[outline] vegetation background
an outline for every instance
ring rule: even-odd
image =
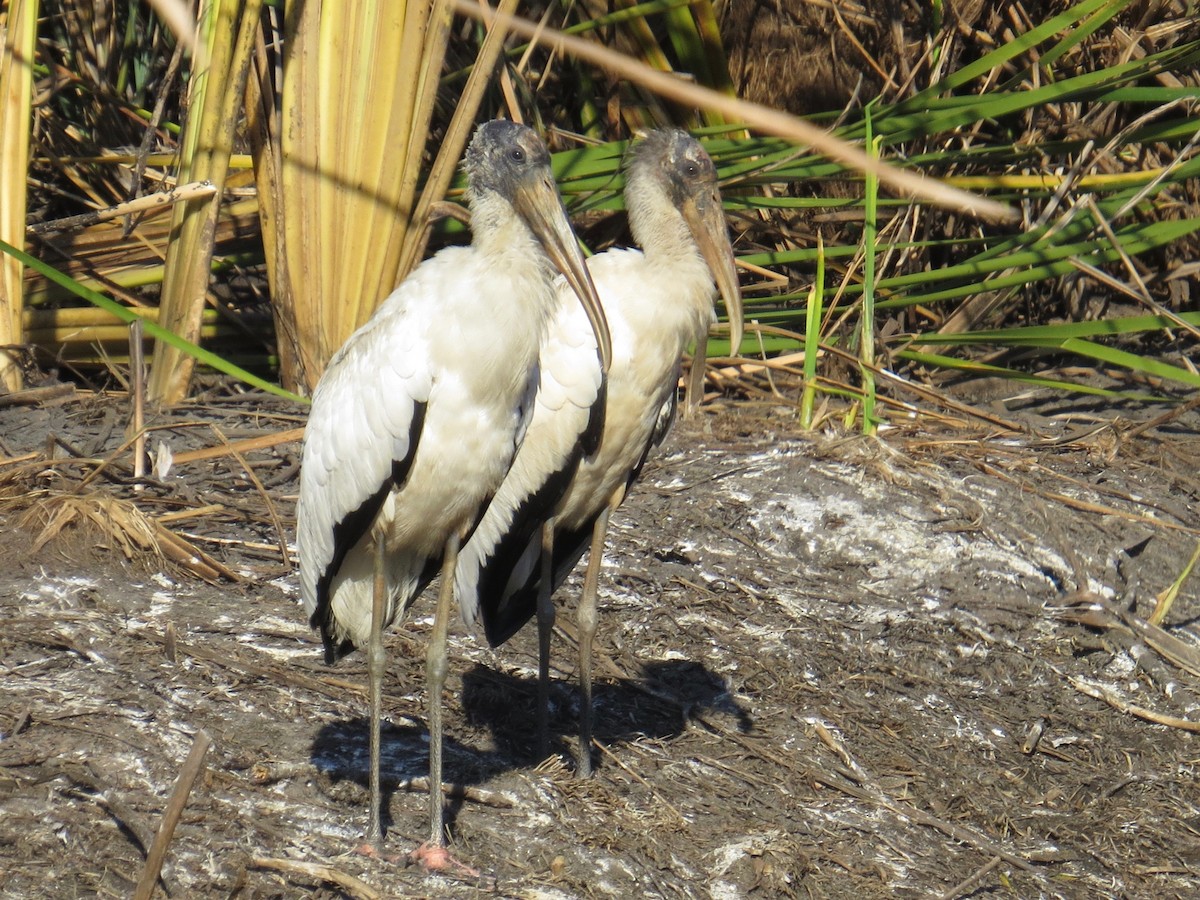
[[[645,128],[676,123],[703,134],[722,175],[751,324],[743,347],[712,342],[714,357],[758,358],[757,370],[727,371],[724,389],[784,395],[775,376],[799,386],[789,395],[812,425],[814,401],[869,430],[889,418],[936,407],[937,385],[957,375],[1000,377],[1125,398],[1182,398],[1195,389],[1197,178],[1199,35],[1189,4],[1167,0],[1114,0],[938,3],[674,0],[506,4],[501,9],[574,34],[680,79],[800,116],[898,166],[986,194],[1014,208],[1019,218],[1002,224],[879,191],[876,181],[791,142],[749,131],[714,108],[664,99],[640,83],[457,14],[453,3],[269,4],[215,0],[182,17],[199,23],[191,47],[147,3],[14,2],[5,8],[2,241],[35,257],[2,256],[3,377],[11,390],[48,367],[119,381],[130,346],[124,323],[136,314],[147,326],[151,399],[175,403],[187,396],[195,361],[301,395],[311,389],[326,359],[425,252],[427,244],[462,239],[461,225],[437,218],[443,197],[456,198],[455,166],[475,121],[501,115],[528,121],[547,135],[565,196],[592,250],[622,238],[619,160],[627,140]],[[210,183],[213,193],[95,222],[97,211],[197,182]]]

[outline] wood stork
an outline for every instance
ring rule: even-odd
[[[569,288],[560,281],[558,309],[541,352],[541,380],[532,423],[510,472],[458,560],[456,587],[464,619],[496,646],[509,639],[536,611],[539,625],[539,733],[543,753],[547,748],[549,639],[555,613],[550,597],[589,547],[591,553],[578,613],[582,696],[579,774],[591,774],[591,646],[595,631],[597,578],[609,516],[637,477],[651,448],[662,441],[674,418],[682,353],[693,340],[700,346],[714,317],[713,302],[719,289],[730,317],[734,347],[741,342],[742,316],[740,293],[713,163],[698,141],[679,130],[654,131],[629,152],[625,195],[632,234],[642,249],[613,249],[593,257],[588,263],[612,330],[613,351],[601,437],[594,455],[596,420],[590,411],[604,383],[588,322],[569,301]]]
[[[597,367],[607,369],[612,349],[603,313],[555,185],[546,148],[531,129],[503,120],[479,126],[464,157],[474,232],[471,247],[446,248],[418,267],[333,357],[314,393],[303,449],[297,531],[302,597],[312,625],[320,630],[328,662],[366,645],[371,693],[371,806],[367,838],[375,850],[381,846],[379,768],[380,685],[385,662],[381,635],[441,569],[442,579],[426,661],[430,740],[430,839],[417,852],[430,868],[446,863],[441,787],[442,749],[441,691],[446,675],[446,641],[456,557],[509,468],[531,417],[538,376],[538,349],[559,299],[554,278],[556,268],[579,297],[598,351]]]

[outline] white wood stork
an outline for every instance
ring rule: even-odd
[[[682,353],[693,340],[702,352],[718,289],[730,316],[734,347],[741,341],[742,313],[738,282],[712,161],[699,142],[680,130],[651,132],[628,156],[625,196],[632,234],[642,249],[612,249],[588,260],[612,332],[613,350],[601,436],[597,442],[598,421],[590,412],[604,384],[588,322],[569,299],[569,288],[560,281],[558,309],[541,352],[541,381],[532,423],[513,466],[458,562],[456,586],[464,619],[497,647],[537,612],[539,628],[539,732],[543,753],[547,750],[548,652],[554,613],[551,595],[590,546],[591,553],[578,613],[582,699],[579,774],[591,774],[591,648],[596,626],[597,577],[609,517],[638,475],[650,449],[663,440],[674,418]]]
[[[474,232],[471,247],[446,248],[418,267],[334,356],[315,390],[304,442],[297,524],[302,597],[312,625],[320,630],[329,662],[357,647],[367,646],[371,704],[371,805],[367,838],[376,850],[381,843],[379,771],[380,685],[385,662],[380,632],[404,612],[440,569],[442,580],[426,661],[430,740],[430,840],[417,851],[429,867],[440,867],[446,860],[441,789],[442,755],[441,691],[446,675],[446,639],[457,554],[511,465],[531,417],[538,376],[538,349],[559,300],[554,270],[560,271],[579,297],[604,369],[612,354],[604,316],[552,176],[548,151],[532,130],[505,120],[479,126],[464,157]]]

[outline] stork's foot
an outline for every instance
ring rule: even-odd
[[[429,841],[422,844],[409,854],[409,859],[420,865],[428,871],[455,875],[468,878],[477,879],[483,877],[481,872],[455,859],[449,852],[446,847],[434,842]]]
[[[364,842],[354,848],[354,853],[358,855],[380,860],[392,864],[396,864],[403,861],[403,857],[396,854],[385,853],[376,843],[366,839]]]

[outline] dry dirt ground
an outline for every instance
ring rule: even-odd
[[[769,404],[720,405],[679,426],[614,521],[601,587],[595,778],[575,780],[574,582],[562,592],[552,716],[559,754],[539,766],[533,738],[536,649],[531,628],[494,652],[456,626],[446,700],[452,849],[487,877],[451,878],[352,853],[366,824],[364,659],[359,653],[328,669],[297,605],[297,578],[278,545],[292,539],[298,444],[180,462],[135,493],[121,446],[127,409],[122,399],[80,395],[0,409],[0,894],[6,897],[129,897],[184,761],[201,730],[213,741],[169,846],[158,895],[176,897],[500,896],[505,897],[1192,897],[1200,895],[1200,742],[1200,575],[1186,581],[1162,630],[1145,625],[1156,595],[1183,573],[1200,534],[1200,417],[1195,410],[1139,432],[1132,425],[1161,411],[1041,407],[1025,436],[969,424],[892,429],[879,440],[801,435],[791,409]],[[425,837],[427,797],[409,783],[427,771],[422,663],[433,603],[428,595],[390,635],[384,742],[389,847],[400,856]],[[303,411],[258,396],[216,394],[152,423],[151,449],[164,442],[177,453],[299,427]],[[148,514],[211,558],[210,567],[161,561],[137,545]],[[293,863],[323,864],[370,887],[340,886]],[[57,514],[61,531],[39,547],[34,542]]]

